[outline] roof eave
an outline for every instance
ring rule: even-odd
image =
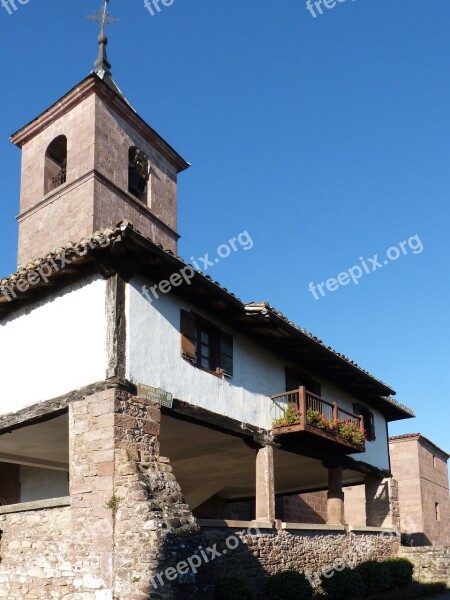
[[[195,271],[190,285],[173,291],[193,304],[206,297],[210,310],[267,346],[276,347],[284,353],[285,345],[279,334],[281,329],[286,339],[292,341],[293,349],[290,354],[296,360],[311,348],[317,357],[322,357],[323,371],[331,380],[334,376],[339,380],[343,380],[343,385],[350,388],[355,396],[368,397],[373,406],[377,406],[389,421],[412,418],[414,415],[411,410],[389,397],[393,390],[323,343],[270,309],[267,304],[244,304],[241,300],[200,271]],[[105,230],[114,242],[110,248],[102,248],[100,243],[91,253],[81,259],[77,258],[71,265],[72,271],[63,269],[51,276],[57,284],[78,275],[77,268],[83,269],[86,263],[100,261],[103,253],[111,253],[116,257],[126,255],[128,250],[136,256],[137,271],[145,276],[164,279],[170,274],[189,266],[180,258],[175,256],[136,231],[130,223],[123,222],[113,229]],[[4,296],[0,295],[0,311],[4,314],[15,309],[20,302],[26,302],[33,298],[33,287],[10,303]],[[25,275],[28,270],[24,270],[1,281],[2,285],[9,286]],[[252,328],[255,323],[255,318],[263,325],[264,332],[263,340]],[[48,256],[27,266],[31,269],[35,269],[37,264],[48,261],[53,256]],[[103,236],[106,232],[96,232],[93,237]]]

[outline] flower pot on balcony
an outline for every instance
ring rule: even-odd
[[[272,429],[272,433],[273,435],[289,433],[291,431],[295,431],[298,426],[302,423],[301,419],[298,419],[285,425],[281,424],[274,424]]]

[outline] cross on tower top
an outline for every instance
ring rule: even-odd
[[[87,19],[101,24],[101,30],[98,38],[99,46],[99,51],[97,59],[94,64],[96,73],[103,79],[106,75],[111,75],[110,68],[111,70],[111,65],[108,60],[106,47],[107,45],[107,37],[105,31],[105,25],[119,22],[119,20],[111,16],[108,12],[107,7],[110,0],[102,0],[102,5],[97,14],[87,16]]]

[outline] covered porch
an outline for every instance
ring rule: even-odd
[[[7,511],[9,506],[20,505],[22,511],[26,505],[37,506],[37,502],[48,506],[48,500],[69,497],[69,420],[67,411],[61,414],[52,415],[39,422],[26,423],[21,426],[4,431],[0,435],[0,511]]]

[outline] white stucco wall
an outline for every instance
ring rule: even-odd
[[[134,383],[159,387],[173,394],[175,398],[237,420],[264,429],[270,429],[274,418],[279,412],[269,396],[285,391],[285,373],[286,361],[204,313],[206,318],[220,326],[223,330],[233,334],[234,342],[234,373],[232,378],[220,379],[193,366],[180,355],[180,309],[191,310],[203,315],[198,307],[191,307],[171,293],[151,302],[142,295],[142,286],[150,283],[136,278],[127,287],[127,377]],[[367,442],[367,453],[354,455],[356,459],[384,469],[389,469],[388,448],[385,422],[381,413],[376,413],[377,438],[375,442]],[[352,411],[355,399],[327,381],[321,380],[323,398],[332,401],[338,401],[342,407]]]
[[[0,398],[0,415],[15,411],[37,402],[54,398],[92,383],[105,379],[107,364],[106,341],[106,312],[105,305],[106,283],[101,277],[93,277],[66,288],[48,300],[16,312],[0,323],[0,371],[1,375]]]
[[[383,469],[390,469],[388,439],[386,421],[382,413],[372,407],[368,408],[374,415],[376,440],[370,442],[366,440],[366,448],[365,453],[354,455],[354,459],[363,461]],[[353,404],[360,401],[337,386],[320,379],[322,386],[322,397],[331,402],[338,402],[340,407],[353,412]]]
[[[278,392],[283,392],[285,385],[284,363],[265,350],[248,342],[246,338],[224,327],[223,331],[228,331],[234,335],[234,374],[232,378],[221,379],[194,367],[180,356],[180,308],[191,310],[190,306],[182,303],[173,295],[166,295],[152,304],[140,293],[145,281],[134,281],[127,288],[127,322],[128,326],[127,377],[133,382],[159,387],[172,393],[176,398],[237,420],[267,429],[275,414],[275,407],[268,397]],[[196,308],[196,313],[202,313]]]

